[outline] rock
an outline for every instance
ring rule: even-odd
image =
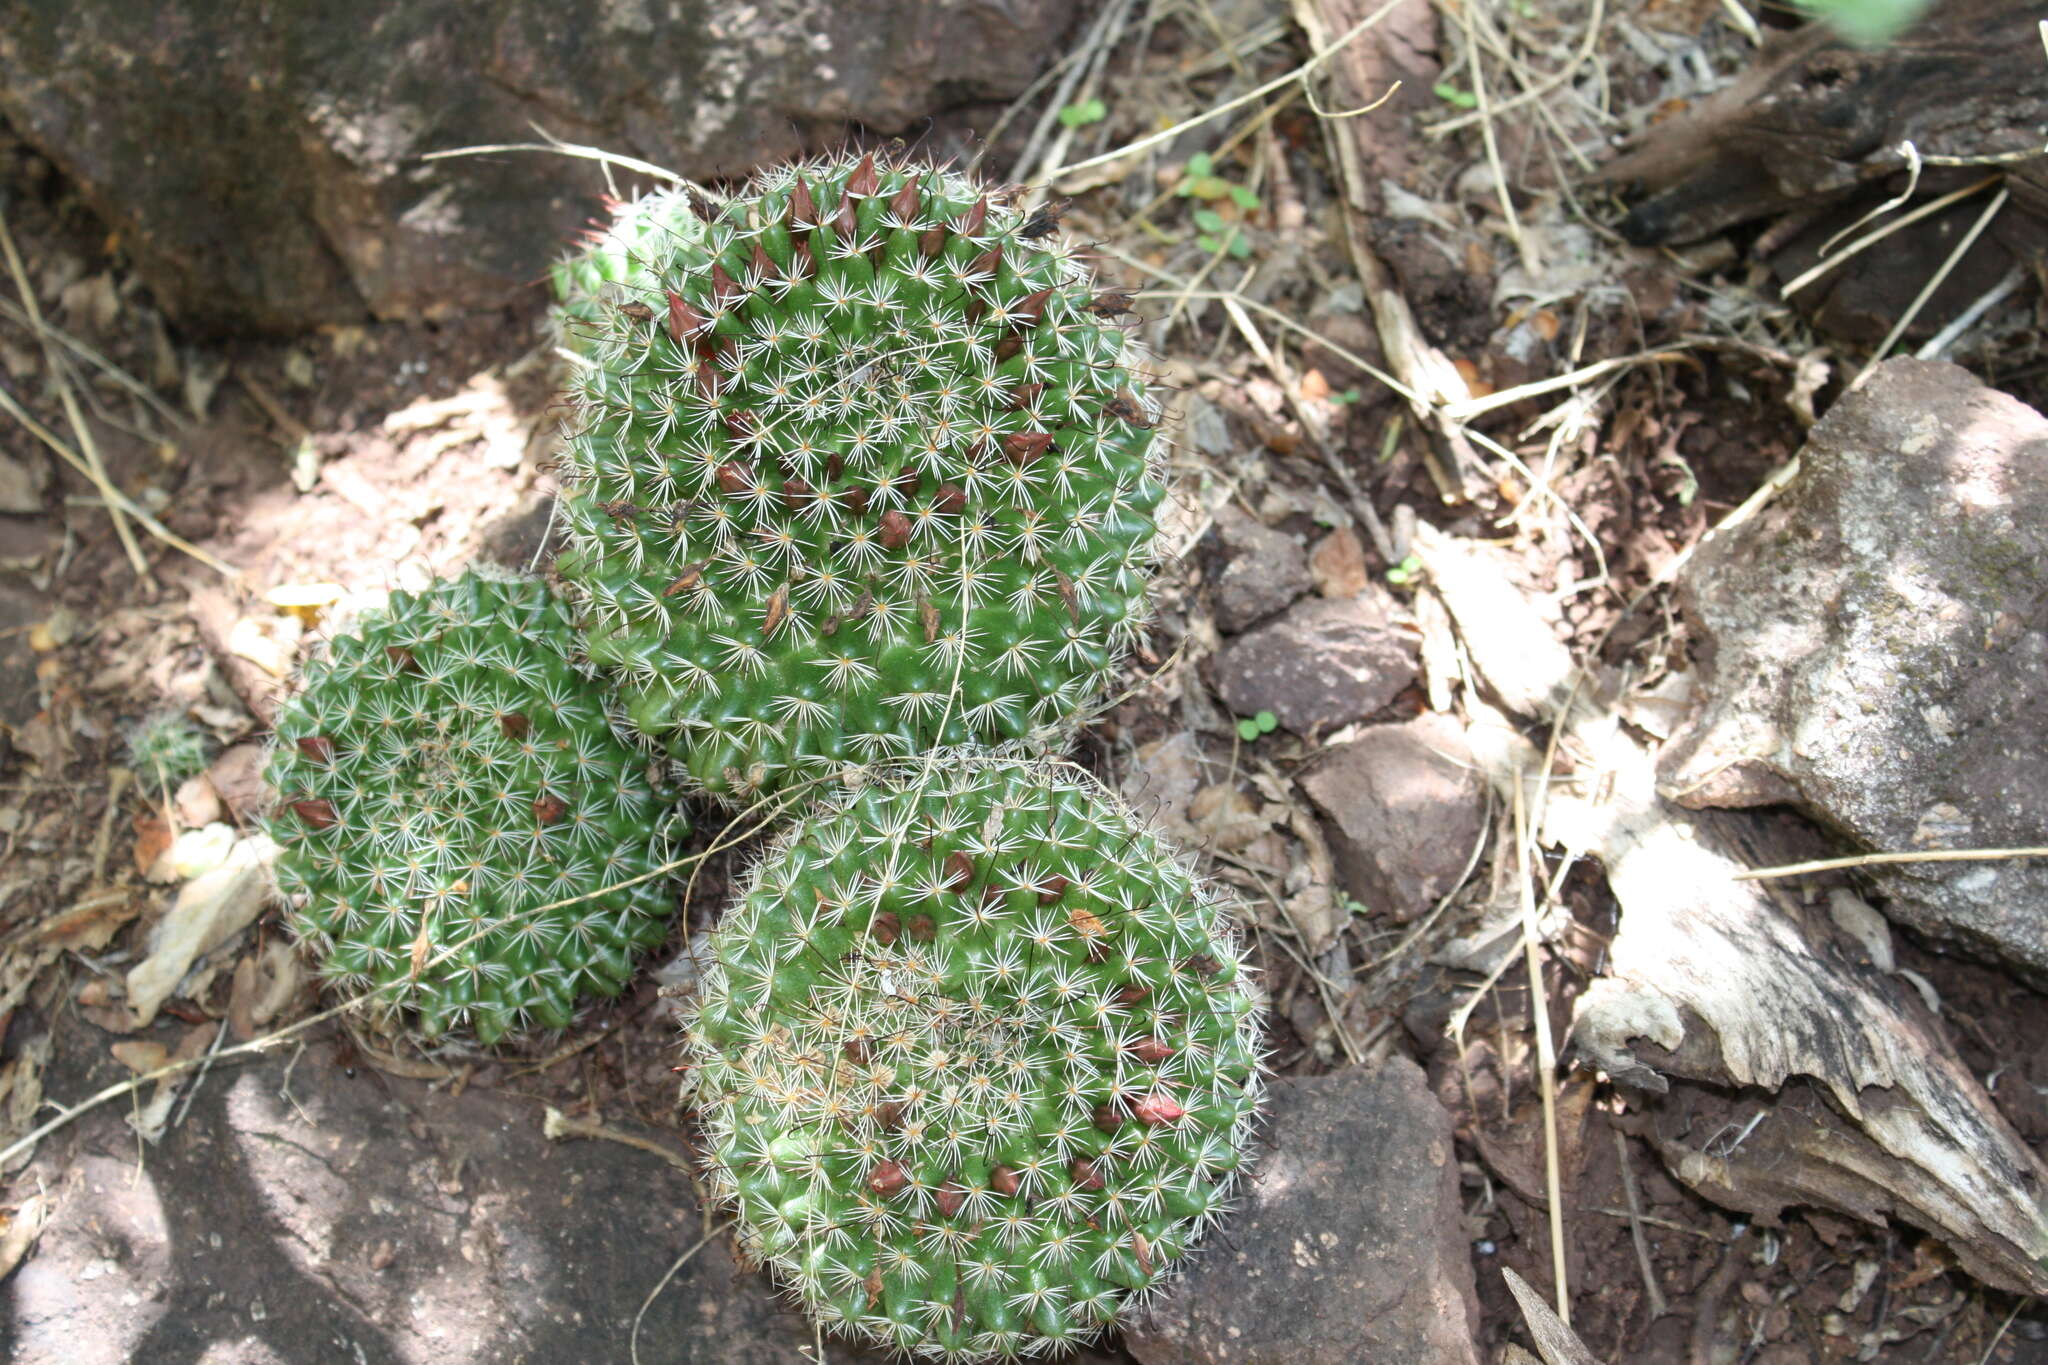
[[[523,293],[599,206],[606,173],[592,161],[529,153],[423,162],[422,154],[480,144],[537,142],[535,129],[710,180],[838,140],[851,124],[879,134],[909,130],[950,102],[1011,100],[1035,78],[1079,11],[1075,0],[963,4],[944,0],[787,0],[755,5],[685,4],[678,0],[524,0],[424,8],[399,0],[279,8],[260,23],[205,0],[24,5],[0,31],[0,117],[73,180],[107,223],[167,311],[192,328],[298,333],[324,324],[494,308]]]
[[[1373,590],[1344,599],[1306,601],[1234,642],[1219,654],[1214,668],[1217,689],[1232,712],[1243,717],[1270,709],[1282,725],[1299,735],[1314,736],[1377,712],[1417,678],[1417,663],[1412,638],[1394,624],[1395,605],[1383,592]]]
[[[1217,512],[1217,529],[1230,559],[1216,581],[1215,616],[1218,627],[1226,633],[1236,633],[1286,607],[1313,586],[1307,559],[1300,544],[1292,537],[1268,527],[1228,504]]]
[[[50,518],[39,514],[33,517],[0,516],[0,571],[34,569],[62,547],[63,529]]]
[[[214,1068],[186,1115],[139,1163],[121,1103],[104,1107],[45,1143],[21,1181],[65,1192],[35,1249],[7,1283],[0,1355],[16,1365],[114,1365],[126,1361],[369,1361],[375,1365],[628,1360],[633,1320],[668,1268],[706,1231],[687,1173],[646,1150],[606,1140],[545,1141],[539,1105],[474,1086],[458,1096],[362,1068],[352,1076],[327,1060],[332,1044],[319,1041],[288,1071],[290,1051],[253,1065]],[[721,1236],[705,1244],[647,1306],[637,1342],[641,1360],[708,1365],[785,1365],[812,1345],[811,1326],[780,1303],[765,1276],[736,1267]],[[52,1076],[53,1094],[82,1095],[126,1074],[109,1061],[86,1076]],[[619,1124],[684,1158],[682,1136]],[[831,1359],[878,1362],[881,1357],[835,1345]]]
[[[1664,755],[1661,784],[1689,806],[1789,802],[1870,850],[2038,845],[2048,822],[2048,488],[2048,419],[1949,364],[1905,359],[1886,362],[1862,389],[1843,398],[1810,433],[1798,476],[1757,519],[1705,543],[1680,581],[1680,600],[1699,642],[1701,706]],[[2020,860],[1906,864],[1867,868],[1894,918],[1978,953],[2001,955],[2040,982],[2048,982],[2048,862]]]
[[[53,604],[47,594],[34,590],[12,576],[0,579],[0,725],[14,730],[27,724],[37,714],[40,705],[36,655],[28,643],[29,628],[49,615]]]
[[[1340,527],[1322,538],[1310,553],[1308,566],[1318,592],[1326,598],[1346,598],[1366,590],[1370,583],[1362,541],[1354,530],[1348,527]]]
[[[1373,1068],[1357,1068],[1308,1079],[1286,1079],[1273,1086],[1268,1150],[1255,1168],[1240,1207],[1195,1255],[1190,1271],[1126,1329],[1125,1346],[1143,1365],[1476,1365],[1477,1296],[1463,1220],[1449,1116],[1432,1095],[1419,1067],[1395,1056]]]
[[[42,495],[49,478],[48,465],[39,458],[27,462],[0,451],[0,513],[23,514],[40,514],[42,510]]]
[[[1320,812],[1338,873],[1347,892],[1370,909],[1406,920],[1426,912],[1455,885],[1471,858],[1485,820],[1486,786],[1473,764],[1462,727],[1450,717],[1428,712],[1405,723],[1368,727],[1357,740],[1329,749],[1300,782]]]

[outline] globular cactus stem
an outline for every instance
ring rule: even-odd
[[[1115,317],[1125,298],[1098,290],[1047,214],[1027,214],[960,173],[863,156],[784,167],[679,228],[687,191],[645,205],[597,251],[630,257],[631,269],[604,268],[596,294],[570,292],[564,322],[583,358],[571,397],[577,418],[562,461],[571,547],[560,570],[583,595],[589,655],[620,678],[634,723],[665,742],[699,786],[729,796],[949,743],[1053,739],[1097,693],[1142,621],[1157,501],[1153,407]]]
[[[280,712],[267,779],[279,797],[267,827],[278,845],[280,886],[296,905],[290,921],[329,979],[346,989],[372,991],[387,1011],[410,1008],[427,1035],[466,1025],[486,1044],[523,1027],[567,1025],[579,995],[617,993],[629,977],[635,952],[661,942],[673,911],[668,888],[648,873],[659,866],[673,795],[648,781],[649,758],[613,733],[600,689],[571,662],[574,631],[543,583],[470,573],[418,593],[398,592],[306,669],[301,690]]]
[[[745,1241],[825,1324],[920,1356],[956,1361],[1052,1352],[1090,1338],[1163,1280],[1222,1211],[1245,1155],[1261,1093],[1259,1006],[1226,905],[1111,796],[1068,769],[985,754],[944,753],[871,781],[794,826],[760,861],[716,935],[688,1043],[716,1190],[736,1207]]]

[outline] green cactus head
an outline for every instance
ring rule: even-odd
[[[625,884],[659,867],[671,796],[648,782],[649,758],[613,734],[599,690],[569,659],[573,629],[542,583],[468,573],[418,593],[397,592],[306,670],[303,687],[280,713],[267,777],[279,799],[267,827],[278,846],[280,887],[294,900],[293,929],[321,961],[324,975],[347,989],[375,991],[380,1005],[414,1010],[426,1035],[465,1025],[486,1043],[526,1026],[566,1026],[579,995],[618,993],[630,974],[634,953],[662,941],[673,907],[659,878]]]
[[[551,267],[550,277],[559,302],[553,317],[560,344],[573,353],[582,354],[606,333],[609,310],[661,290],[660,264],[703,240],[703,221],[693,209],[689,190],[656,190],[629,200],[608,202],[610,222],[589,232],[581,245]]]
[[[571,547],[560,571],[582,593],[588,654],[620,679],[632,722],[663,741],[699,786],[729,796],[944,744],[1049,739],[1092,699],[1141,621],[1157,502],[1152,409],[1114,316],[1123,298],[1099,293],[1046,212],[1028,216],[961,174],[867,157],[808,163],[769,174],[686,230],[634,234],[634,268],[571,307],[592,316],[572,396],[577,418],[562,461]]]
[[[188,779],[207,769],[207,740],[196,724],[181,711],[163,710],[147,717],[126,731],[128,762],[140,785],[161,797],[169,795]]]
[[[1228,911],[1127,809],[1084,777],[1012,758],[943,753],[892,778],[876,778],[793,827],[763,858],[715,935],[688,1041],[715,1189],[736,1207],[744,1241],[826,1325],[921,1356],[952,1361],[1039,1354],[1088,1340],[1165,1278],[1227,1204],[1262,1094],[1257,1001]]]

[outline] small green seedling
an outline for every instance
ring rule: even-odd
[[[1278,726],[1277,716],[1271,710],[1262,710],[1252,717],[1242,718],[1237,723],[1238,734],[1245,743],[1253,742],[1262,736],[1273,732]]]
[[[1108,114],[1105,103],[1098,98],[1090,98],[1062,108],[1057,116],[1061,124],[1070,129],[1078,128],[1104,120]]]
[[[1396,586],[1406,585],[1419,574],[1422,566],[1419,556],[1411,554],[1398,564],[1387,569],[1385,576],[1389,583]]]
[[[1211,156],[1205,152],[1192,155],[1185,165],[1183,178],[1175,192],[1182,197],[1211,202],[1229,200],[1241,213],[1259,210],[1261,201],[1256,193],[1217,174]],[[1213,208],[1198,207],[1191,214],[1199,233],[1195,241],[1200,249],[1214,253],[1226,251],[1240,259],[1250,256],[1251,244],[1245,233]]]
[[[1475,93],[1461,89],[1447,81],[1440,81],[1433,86],[1433,92],[1441,99],[1457,108],[1466,109],[1476,108],[1479,99]]]

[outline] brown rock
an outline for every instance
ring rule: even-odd
[[[1226,633],[1236,633],[1285,608],[1312,586],[1308,562],[1300,545],[1293,537],[1267,527],[1228,504],[1217,513],[1217,528],[1229,558],[1216,583],[1215,614],[1218,627]]]
[[[1415,1064],[1397,1056],[1377,1066],[1279,1082],[1273,1087],[1268,1151],[1245,1188],[1243,1205],[1212,1238],[1228,1243],[1197,1250],[1190,1271],[1126,1329],[1125,1347],[1144,1365],[1476,1365],[1477,1298],[1460,1203],[1450,1121]]]
[[[688,5],[557,0],[421,7],[403,0],[278,7],[259,23],[206,0],[82,0],[12,9],[0,32],[0,117],[79,185],[170,314],[198,328],[300,332],[324,324],[494,308],[521,297],[598,206],[606,173],[591,162],[528,155],[423,161],[422,154],[477,144],[534,142],[536,121],[571,142],[594,144],[709,180],[839,141],[850,124],[881,134],[907,130],[952,101],[1012,99],[1035,78],[1079,11],[1073,0],[1023,0],[966,5],[940,0],[789,0],[773,5]]]
[[[1404,920],[1425,912],[1450,890],[1465,869],[1484,823],[1485,787],[1473,766],[1462,728],[1449,717],[1427,712],[1407,723],[1371,727],[1357,740],[1330,749],[1300,781],[1322,815],[1333,858],[1346,891],[1373,911],[1386,911]]]
[[[1354,530],[1348,527],[1341,527],[1322,538],[1310,553],[1308,566],[1317,590],[1323,597],[1335,599],[1351,597],[1365,590],[1370,584],[1362,541]]]
[[[2048,419],[1950,364],[1900,359],[1885,363],[1862,389],[1842,399],[1810,433],[1798,476],[1760,517],[1703,545],[1679,583],[1681,602],[1701,644],[1700,711],[1667,749],[1659,779],[1687,805],[1790,801],[1863,848],[1882,850],[2038,845],[2048,822],[2048,489]],[[2048,982],[2048,862],[2025,860],[1899,864],[1868,870],[1894,916],[1929,934],[2014,963],[2038,982]]]
[[[1270,709],[1284,727],[1300,735],[1315,736],[1377,712],[1417,678],[1417,663],[1411,635],[1394,625],[1394,604],[1383,592],[1372,590],[1346,599],[1305,601],[1235,641],[1218,656],[1214,669],[1217,689],[1232,712],[1243,717]]]

